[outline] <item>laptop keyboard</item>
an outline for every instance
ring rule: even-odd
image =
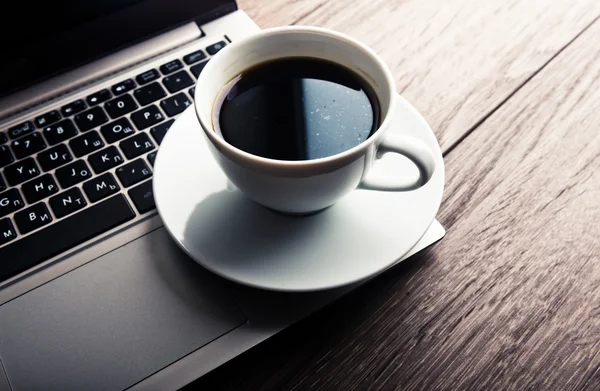
[[[152,171],[157,149],[177,115],[191,105],[195,90],[195,81],[210,58],[227,44],[221,41],[166,63],[156,69],[150,69],[132,78],[123,80],[106,89],[95,91],[83,99],[78,99],[63,106],[4,130],[0,130],[0,221],[0,282],[7,279],[67,250],[155,209],[152,191]]]

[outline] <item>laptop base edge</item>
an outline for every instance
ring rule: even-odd
[[[323,292],[297,293],[293,294],[263,291],[231,283],[231,287],[235,292],[234,297],[242,304],[242,309],[248,318],[248,322],[244,325],[235,329],[207,345],[193,352],[130,388],[133,391],[145,391],[169,389],[179,389],[191,383],[204,375],[271,337],[288,327],[330,304],[371,279],[350,286]],[[445,235],[445,228],[435,219],[427,232],[414,248],[393,267],[410,257],[423,251],[441,240]],[[284,314],[278,317],[256,317],[255,313],[265,311],[264,305],[259,305],[267,300],[275,305],[269,309],[274,314]],[[291,301],[295,307],[294,311],[289,311]],[[262,308],[252,308],[257,306]]]

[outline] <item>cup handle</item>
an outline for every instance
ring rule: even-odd
[[[399,177],[367,174],[357,188],[363,189],[385,191],[407,191],[417,189],[426,184],[431,178],[435,170],[436,165],[434,156],[430,149],[420,140],[410,136],[394,134],[390,134],[378,147],[377,152],[377,160],[387,153],[395,153],[403,155],[412,161],[417,167],[419,171],[419,176],[407,177]]]

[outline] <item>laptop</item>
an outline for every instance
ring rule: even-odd
[[[188,258],[171,240],[157,214],[152,197],[152,167],[162,139],[178,116],[193,102],[195,80],[211,57],[228,44],[260,30],[233,0],[101,0],[39,3],[23,0],[2,12],[0,30],[3,53],[0,83],[0,390],[164,390],[181,388],[360,285],[313,293],[278,293],[245,287],[213,275]],[[405,258],[418,252],[442,238],[445,230],[435,220],[425,235]]]

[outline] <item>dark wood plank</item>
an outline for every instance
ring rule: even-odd
[[[240,0],[239,4],[262,28],[293,24],[313,25],[332,28],[350,35],[373,47],[387,63],[396,77],[398,90],[422,112],[435,131],[443,149],[452,145],[493,108],[499,104],[600,14],[600,3],[596,0],[555,0],[551,1],[513,0],[421,0],[417,1],[395,0]]]
[[[440,219],[449,230],[446,238],[427,253],[414,258],[379,277],[344,298],[200,379],[191,389],[266,390],[410,390],[472,389],[483,390],[581,390],[600,389],[600,44],[600,23],[596,23],[517,93],[446,157],[447,183]]]

